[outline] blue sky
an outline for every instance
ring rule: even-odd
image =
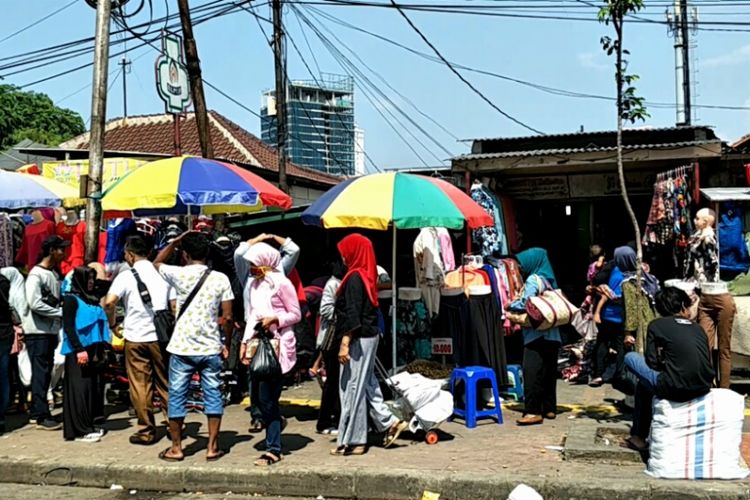
[[[599,40],[609,29],[597,23],[408,12],[409,16],[450,61],[544,85],[591,94],[613,95],[613,66],[600,49]],[[469,144],[457,142],[455,138],[528,135],[528,131],[501,116],[466,87],[445,66],[425,60],[369,36],[325,21],[326,25],[369,66],[450,133],[445,132],[418,113],[373,75],[369,77],[395,102],[452,154],[468,152]],[[210,21],[195,28],[205,78],[258,112],[261,91],[273,86],[273,58],[254,18],[242,12]],[[487,76],[463,72],[483,93],[509,114],[546,133],[612,129],[615,122],[614,105],[604,101],[556,96]],[[701,31],[697,35],[697,104],[750,106],[750,83],[746,67],[750,60],[750,34]],[[674,103],[674,42],[662,24],[628,24],[625,44],[631,51],[631,70],[641,76],[638,92],[652,102]],[[410,128],[430,151],[417,144],[406,132],[400,132],[422,157],[421,161],[378,113],[376,106],[392,107],[382,101],[372,105],[358,88],[355,94],[357,123],[366,130],[366,151],[379,168],[432,166],[449,156],[424,136]],[[15,54],[94,35],[94,10],[81,1],[25,33],[0,43],[0,58]],[[325,12],[423,52],[430,50],[393,9],[325,6]],[[162,113],[164,109],[155,91],[153,64],[157,54],[151,48],[141,48],[129,54],[134,63],[128,78],[129,115]],[[90,68],[30,87],[51,96],[58,104],[78,111],[87,122],[90,114]],[[63,0],[0,0],[0,39],[67,3]],[[730,141],[750,132],[750,112],[698,109],[696,123],[714,126],[720,137]],[[207,88],[207,105],[259,135],[259,119]],[[5,82],[22,85],[90,61],[90,54],[74,60],[7,77]],[[731,19],[750,22],[750,5],[721,8],[701,7],[701,20]],[[304,30],[322,72],[343,73],[340,66],[310,30]],[[312,69],[316,69],[294,12],[285,10],[287,29]],[[122,116],[122,85],[118,77],[109,92],[108,117]],[[672,126],[675,121],[675,110],[651,107],[649,126]],[[290,42],[288,75],[294,79],[310,78]],[[646,17],[663,20],[664,0],[647,1]],[[571,15],[593,15],[593,11],[570,7]],[[154,0],[157,15],[164,14],[164,0]],[[270,17],[269,6],[258,6],[257,13]],[[110,74],[117,74],[118,66],[110,65]],[[206,1],[190,0],[193,7]],[[176,1],[167,0],[174,12]]]

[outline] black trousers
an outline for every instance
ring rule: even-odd
[[[556,388],[557,382],[557,362],[560,345],[558,342],[550,341],[540,338],[524,346],[523,365],[525,410],[524,414],[541,415],[555,412],[557,404]]]
[[[338,349],[333,348],[323,354],[323,359],[326,371],[326,380],[323,385],[319,415],[316,427],[317,431],[323,431],[329,428],[338,428],[341,411],[339,391],[340,364],[338,358]]]
[[[29,356],[31,365],[31,383],[32,401],[30,411],[30,415],[32,419],[42,420],[51,416],[47,400],[47,395],[49,388],[54,360],[54,354],[58,341],[58,336],[55,334],[31,334],[25,336],[25,341]]]
[[[87,350],[89,355],[89,363],[84,366],[78,365],[76,353],[70,353],[65,356],[65,372],[63,382],[63,422],[64,426],[63,433],[65,440],[72,440],[90,433],[94,432],[94,419],[102,415],[103,409],[99,395],[99,390],[101,375],[101,369],[92,364],[93,356],[93,350],[90,346]]]
[[[625,353],[624,344],[624,334],[623,325],[607,321],[603,321],[598,327],[598,332],[594,350],[594,361],[593,365],[592,378],[604,377],[607,383],[617,374],[621,373],[624,366],[624,357]],[[617,351],[616,359],[613,367],[611,362],[608,363],[609,353],[610,348]]]

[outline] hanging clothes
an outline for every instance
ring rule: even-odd
[[[479,248],[482,256],[487,257],[494,255],[508,254],[508,247],[503,222],[502,209],[502,205],[494,194],[493,194],[479,182],[475,182],[471,189],[471,198],[484,209],[486,213],[493,218],[494,225],[475,229],[472,233],[472,240]]]
[[[3,212],[0,216],[0,267],[9,267],[13,266],[15,253],[13,246],[13,228],[12,223],[8,215]]]
[[[437,230],[440,243],[440,247],[443,266],[443,271],[448,272],[454,270],[456,267],[454,250],[453,249],[452,240],[449,232],[446,228],[440,227]]]
[[[55,234],[55,227],[54,223],[46,219],[40,221],[26,226],[21,246],[17,253],[15,258],[16,262],[25,265],[29,271],[37,264],[42,251],[42,244],[48,237]]]
[[[487,273],[480,269],[477,269],[466,266],[461,266],[445,276],[445,286],[452,288],[460,288],[465,290],[467,294],[469,287],[477,285],[489,285],[490,281]]]
[[[463,343],[469,329],[469,311],[468,300],[465,294],[458,289],[449,289],[460,291],[456,294],[448,290],[442,292],[440,313],[433,332],[433,337],[440,338],[451,338],[453,341],[453,364],[460,364],[460,360],[462,359]]]
[[[413,245],[413,253],[417,285],[422,291],[422,298],[431,317],[439,313],[440,297],[440,290],[444,283],[444,272],[441,254],[441,246],[437,227],[422,228]]]
[[[416,359],[429,359],[431,355],[430,318],[424,302],[420,296],[420,289],[401,288],[399,292],[396,315],[397,341],[397,362],[399,366],[405,365]]]
[[[727,202],[723,204],[721,214],[718,223],[720,262],[721,269],[735,273],[742,273],[747,272],[750,267],[750,258],[745,240],[744,231],[744,210],[740,207],[736,206],[732,203]]]
[[[500,311],[491,293],[476,295],[470,294],[468,300],[468,311],[469,327],[462,342],[461,357],[460,362],[462,366],[483,366],[492,368],[495,373],[499,386],[508,384],[506,355],[504,335],[500,333]]]
[[[124,251],[125,241],[127,237],[132,235],[137,234],[137,228],[135,222],[131,219],[116,219],[109,222],[107,228],[107,236],[105,264],[109,264],[115,262],[122,262],[124,259]]]
[[[86,225],[82,220],[73,225],[69,225],[64,222],[57,223],[56,234],[65,240],[72,242],[71,246],[66,249],[66,258],[60,265],[60,270],[64,276],[77,267],[84,265],[84,258],[85,248],[84,244]]]
[[[692,181],[690,173],[692,167],[682,167],[675,170],[659,175],[654,186],[654,193],[644,233],[643,244],[647,246],[667,245],[675,242],[677,249],[687,249],[688,241],[693,230],[692,225],[692,219],[689,212],[692,198],[690,185]]]

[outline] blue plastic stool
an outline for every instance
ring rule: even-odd
[[[508,365],[507,370],[508,378],[510,387],[501,394],[511,397],[516,401],[522,401],[524,398],[524,383],[522,367],[519,365]]]
[[[476,428],[476,423],[478,418],[489,417],[497,418],[498,424],[503,424],[503,417],[496,377],[494,371],[489,368],[478,366],[473,366],[469,367],[459,368],[454,369],[451,375],[451,392],[454,393],[455,385],[458,380],[464,381],[465,391],[466,410],[462,410],[454,405],[454,414],[464,419],[467,428]],[[490,380],[491,382],[495,406],[493,409],[479,411],[477,408],[477,386],[478,382],[484,380]]]

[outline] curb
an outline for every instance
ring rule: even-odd
[[[340,469],[293,467],[281,467],[270,470],[253,468],[189,467],[178,465],[140,466],[117,463],[104,463],[88,465],[62,465],[55,461],[2,456],[0,460],[0,482],[109,488],[113,484],[122,484],[128,489],[147,491],[224,493],[228,492],[276,496],[341,498],[406,500],[420,498],[425,490],[439,493],[441,500],[463,500],[504,499],[521,482],[535,489],[547,500],[563,499],[652,500],[702,499],[723,500],[750,498],[750,482],[689,481],[655,480],[644,477],[642,481],[588,477],[570,479],[516,476],[512,472],[492,474],[458,473],[444,473],[437,471],[376,470],[344,466]]]

